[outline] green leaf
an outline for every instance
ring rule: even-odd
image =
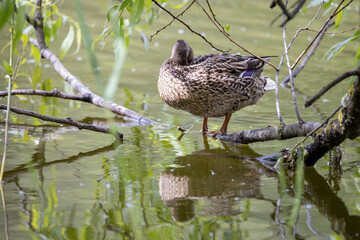
[[[153,0],[145,0],[145,5],[147,12],[150,12],[151,11],[152,1]]]
[[[52,36],[52,32],[51,28],[48,24],[44,24],[43,28],[44,32],[44,36],[46,45],[49,46],[51,37]]]
[[[360,44],[357,50],[354,62],[354,66],[357,67],[360,63]]]
[[[3,0],[1,1],[0,2],[0,31],[3,28],[6,23],[7,23],[8,19],[14,11],[13,10],[14,3],[10,0]]]
[[[131,14],[130,19],[129,31],[131,35],[131,32],[132,30],[135,25],[136,24],[140,21],[144,8],[144,0],[137,0],[135,5],[133,7],[136,9],[132,9],[135,11],[135,14]]]
[[[50,91],[53,89],[52,84],[52,80],[48,78],[44,80],[41,85],[41,90]]]
[[[62,43],[60,47],[60,49],[59,58],[62,59],[68,51],[70,48],[73,42],[75,34],[74,28],[71,24],[69,30],[69,31],[66,37]]]
[[[41,68],[38,66],[37,65],[34,71],[33,76],[31,80],[33,89],[37,89],[36,88],[38,84],[39,82],[40,84],[41,78]]]
[[[79,24],[78,23],[74,23],[74,24],[76,31],[77,47],[74,53],[74,54],[78,53],[79,49],[80,51],[82,37],[81,32],[81,28]]]
[[[119,7],[120,6],[117,5],[113,6],[108,10],[107,15],[107,20],[110,22],[114,14],[119,8]]]
[[[39,63],[41,59],[40,51],[36,46],[32,44],[31,47],[31,54],[34,58],[35,59],[37,64],[39,64]]]
[[[123,65],[125,61],[126,55],[126,45],[124,41],[120,36],[116,36],[115,39],[115,51],[114,49],[115,57],[115,62],[107,85],[106,86],[104,94],[104,98],[109,100],[113,98],[117,90],[118,85],[119,83]]]
[[[119,8],[119,11],[123,10],[124,8],[128,6],[128,4],[132,1],[130,0],[126,0],[122,2]]]
[[[25,34],[22,34],[22,40],[24,49],[27,45],[29,40],[29,36]]]
[[[14,42],[13,46],[15,49],[16,44],[20,38],[21,38],[24,27],[26,22],[25,21],[25,11],[24,7],[18,7],[16,17],[15,33],[14,38]]]
[[[9,76],[12,76],[14,72],[13,71],[12,67],[5,61],[3,61],[4,66],[6,71]]]
[[[343,10],[339,12],[336,17],[335,22],[335,29],[339,28],[339,27],[341,23],[343,18],[343,14],[344,10]]]
[[[227,23],[225,26],[225,30],[228,31],[230,30],[230,27]]]
[[[171,8],[178,9],[183,7],[188,1],[189,0],[183,0],[181,4],[175,5],[170,5]]]
[[[341,52],[349,42],[351,42],[360,38],[360,30],[355,33],[355,36],[352,37],[345,40],[334,45],[328,50],[324,56],[324,62],[325,62],[332,59],[333,57]]]

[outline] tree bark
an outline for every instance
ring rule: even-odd
[[[295,123],[290,125],[286,125],[277,127],[269,127],[261,129],[257,129],[244,131],[237,133],[230,133],[216,136],[221,140],[228,141],[236,143],[249,144],[247,143],[260,142],[274,140],[282,140],[297,137],[305,136],[322,123],[312,122],[306,122],[304,123]]]
[[[353,139],[360,135],[360,90],[360,71],[358,71],[356,78],[353,84],[348,91],[347,95],[344,97],[343,108],[336,119],[329,124],[318,131],[314,139],[313,143],[306,146],[305,148],[308,153],[305,162],[306,166],[313,166],[317,161],[320,158],[327,152],[336,146],[342,143],[346,138]],[[360,70],[360,66],[358,69]]]

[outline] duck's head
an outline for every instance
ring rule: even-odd
[[[183,40],[178,40],[173,47],[171,59],[175,61],[177,63],[181,65],[187,65],[193,60],[193,56],[194,57],[192,48]]]

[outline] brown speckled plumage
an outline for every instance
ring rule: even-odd
[[[261,75],[264,66],[263,62],[251,56],[242,56],[238,54],[212,54],[202,55],[194,58],[193,52],[189,45],[183,40],[178,40],[173,48],[171,57],[162,64],[158,82],[158,89],[161,99],[170,106],[179,109],[184,110],[196,116],[204,118],[203,132],[207,132],[207,117],[218,117],[227,116],[223,126],[218,133],[222,133],[226,132],[227,124],[230,119],[231,114],[249,105],[255,104],[264,94],[267,81],[267,77]]]

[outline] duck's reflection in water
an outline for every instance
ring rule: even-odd
[[[250,198],[263,199],[263,196],[260,190],[260,176],[264,175],[273,176],[277,176],[277,173],[269,170],[258,162],[245,159],[247,158],[255,158],[260,156],[247,146],[238,146],[224,143],[224,149],[209,149],[207,146],[204,150],[195,152],[189,155],[176,158],[175,162],[179,167],[166,169],[160,176],[159,184],[160,194],[167,207],[171,208],[172,214],[175,221],[186,221],[191,219],[195,216],[194,201],[196,199],[209,200],[204,202],[200,210],[199,214],[222,216],[233,216],[241,213],[239,208],[234,209],[234,204],[241,199],[246,199]]]

